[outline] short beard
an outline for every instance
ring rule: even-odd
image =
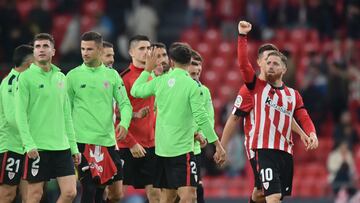
[[[269,75],[270,74],[265,74],[266,81],[270,83],[270,84],[274,84],[277,80],[281,78],[281,73],[277,74],[273,74]]]

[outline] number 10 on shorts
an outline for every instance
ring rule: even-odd
[[[262,182],[271,182],[269,181],[273,180],[273,170],[270,168],[265,168],[267,169],[262,169],[260,170],[260,174]]]

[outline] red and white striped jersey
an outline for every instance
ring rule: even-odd
[[[278,149],[292,154],[292,148],[293,144],[291,134],[291,123],[293,117],[299,121],[304,130],[308,135],[312,132],[316,132],[314,126],[306,110],[305,110],[302,98],[297,91],[284,85],[284,84],[280,87],[274,87],[265,81],[258,79],[247,57],[247,40],[245,36],[240,36],[238,40],[238,59],[240,66],[240,72],[248,89],[253,97],[254,103],[254,118],[255,130],[254,135],[250,141],[250,148],[254,150],[259,149]]]
[[[245,84],[239,90],[237,98],[236,98],[232,112],[232,114],[239,117],[243,117],[243,123],[244,129],[245,139],[244,143],[245,149],[248,159],[251,159],[255,157],[255,153],[250,148],[250,140],[251,140],[253,136],[255,131],[253,105],[254,107],[253,101],[253,97],[247,88]]]

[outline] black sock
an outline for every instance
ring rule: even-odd
[[[202,184],[198,184],[197,189],[197,203],[205,203],[204,198],[204,190]]]

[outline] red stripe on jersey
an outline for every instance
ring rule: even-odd
[[[271,143],[269,141],[269,148],[274,148],[279,149],[280,140],[282,135],[281,136],[281,131],[283,130],[279,129],[283,126],[280,126],[281,121],[283,122],[283,118],[281,119],[281,113],[278,111],[273,109],[274,111],[273,121],[274,127],[273,125],[274,130],[272,131],[274,131],[272,135],[273,135]],[[278,99],[278,102],[277,102],[279,106],[283,106],[283,103],[282,98],[277,95]],[[279,92],[278,90],[277,92]]]
[[[187,158],[186,163],[187,165],[186,168],[187,166],[186,171],[186,185],[189,186],[190,186],[190,153],[187,153],[186,156],[186,160]]]
[[[282,133],[285,139],[285,143],[284,150],[290,153],[292,153],[291,146],[289,146],[290,142],[292,143],[291,132],[292,131],[288,129],[290,128],[291,130],[291,125],[290,125],[292,121],[289,119],[285,120],[287,121],[284,126],[284,129]],[[287,88],[284,89],[286,96],[286,101],[288,106],[287,110],[288,109],[292,110],[292,113],[294,110],[295,103],[296,101],[295,94],[293,95],[291,94],[289,89]],[[291,101],[289,101],[289,98],[291,98]]]
[[[7,156],[7,152],[5,152],[3,156],[2,165],[0,179],[0,183],[3,183],[4,179],[5,170],[6,168]]]
[[[25,161],[24,166],[23,179],[25,179],[26,181],[27,177],[28,170],[28,166],[29,156],[28,158],[27,154],[25,154]]]

